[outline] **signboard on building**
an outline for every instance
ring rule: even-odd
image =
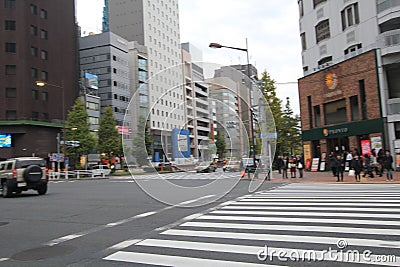
[[[118,133],[121,135],[129,135],[129,127],[127,126],[118,126]]]
[[[88,88],[94,89],[98,89],[98,76],[90,73],[85,72],[85,86]]]
[[[317,172],[319,167],[319,160],[321,159],[317,158],[313,158],[312,160],[311,171],[313,172]]]
[[[190,158],[190,136],[189,138],[190,133],[189,130],[175,128],[172,132],[172,137],[173,157],[176,158]]]
[[[371,153],[371,141],[369,140],[361,140],[361,149],[362,155],[368,154],[369,156]]]
[[[371,139],[371,145],[372,149],[375,149],[377,154],[382,148],[382,140],[381,136],[377,136],[379,137],[373,137],[369,138]]]
[[[303,147],[304,158],[305,166],[306,170],[310,170],[311,166],[311,161],[312,157],[311,152],[311,146],[309,144],[305,144]]]
[[[0,148],[6,148],[11,147],[12,141],[11,134],[4,134],[0,133]]]

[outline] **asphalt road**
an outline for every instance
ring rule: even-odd
[[[179,173],[161,177],[168,178],[168,183],[156,176],[140,176],[136,182],[127,178],[99,180],[60,181],[50,182],[47,196],[38,196],[35,191],[29,191],[8,199],[0,199],[0,266],[119,266],[122,264],[102,259],[138,240],[149,238],[164,230],[175,226],[190,219],[191,214],[204,214],[220,204],[248,194],[250,181],[237,179],[237,174],[221,178],[221,173],[202,174],[188,173]],[[280,184],[261,184],[260,190],[268,190]],[[240,181],[228,193],[222,196],[221,192],[231,187],[236,181]],[[159,200],[152,198],[148,194],[157,195]],[[149,193],[144,192],[140,187],[145,188]]]

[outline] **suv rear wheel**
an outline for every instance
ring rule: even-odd
[[[47,184],[43,184],[41,185],[37,188],[37,191],[39,193],[37,194],[42,195],[46,194],[47,190]]]
[[[2,184],[2,197],[7,198],[12,196],[12,190],[11,186],[6,182],[8,181],[4,181]]]

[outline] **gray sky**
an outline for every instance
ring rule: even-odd
[[[299,33],[298,19],[299,19],[297,2],[293,0],[251,0],[247,1],[241,0],[179,0],[180,18],[181,42],[189,42],[203,51],[203,61],[225,65],[246,64],[246,53],[241,51],[226,49],[212,49],[207,46],[211,42],[217,42],[224,45],[245,48],[247,37],[250,59],[250,63],[256,66],[260,74],[265,70],[269,72],[274,80],[278,83],[296,82],[302,75],[301,56],[301,47]],[[83,32],[101,32],[102,11],[104,0],[77,0],[77,16]],[[290,97],[292,107],[297,114],[299,111],[297,84],[277,84],[278,96],[284,100],[287,96]]]

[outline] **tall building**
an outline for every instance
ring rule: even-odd
[[[109,30],[129,41],[137,41],[139,44],[147,47],[148,56],[147,60],[149,77],[148,84],[148,91],[150,116],[149,117],[150,126],[153,137],[153,152],[154,160],[165,160],[172,157],[172,130],[175,128],[184,128],[185,124],[184,107],[184,96],[182,82],[180,35],[179,34],[179,9],[177,0],[162,1],[139,0],[135,1],[116,0],[108,2],[108,12]]]
[[[107,32],[99,34],[86,36],[80,38],[80,62],[81,70],[98,76],[98,95],[101,101],[101,110],[108,106],[112,107],[114,116],[119,126],[123,125],[124,116],[130,100],[131,95],[130,88],[129,71],[128,42],[122,38],[111,32]]]
[[[202,65],[202,55],[201,51],[189,43],[183,43],[182,46],[183,73],[185,89],[184,94],[186,106],[185,107],[187,124],[187,128],[190,132],[190,154],[196,158],[203,156],[203,158],[208,157],[210,125],[209,102],[209,93],[208,86],[204,81],[204,71]]]
[[[315,155],[346,150],[356,149],[367,151],[371,149],[390,148],[392,153],[400,148],[400,82],[399,78],[400,65],[399,61],[400,49],[400,23],[400,2],[387,0],[341,1],[326,0],[299,0],[300,20],[300,31],[304,77],[299,80],[299,88],[303,130],[303,140],[311,146],[311,154]],[[317,139],[317,135],[323,140],[321,144]]]
[[[2,69],[0,73],[1,86],[0,109],[0,158],[34,155],[47,158],[49,153],[57,151],[56,137],[61,131],[68,112],[78,94],[79,89],[77,75],[78,64],[76,59],[77,31],[75,20],[75,6],[74,1],[64,0],[57,1],[33,0],[22,1],[10,0],[4,0],[0,6],[1,28],[0,33],[1,45],[0,53]],[[36,81],[42,81],[42,87],[37,86]]]

